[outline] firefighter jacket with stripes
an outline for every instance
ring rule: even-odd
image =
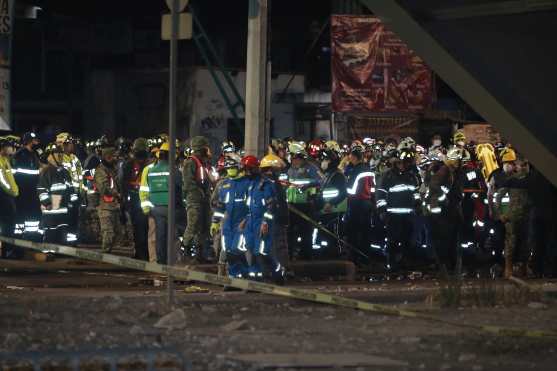
[[[463,192],[462,183],[463,175],[462,168],[452,168],[442,162],[436,162],[431,165],[425,180],[426,186],[426,192],[424,196],[424,213],[427,215],[440,215],[438,214],[457,216],[462,216],[461,204],[463,197]]]
[[[62,166],[67,169],[70,174],[72,180],[71,184],[76,194],[80,192],[83,186],[83,174],[82,165],[80,161],[75,154],[63,154],[63,161]]]
[[[359,163],[359,164],[352,166],[348,172],[347,189],[346,190],[349,200],[357,200],[372,201],[375,189],[374,173],[370,169],[368,165],[364,163]]]
[[[12,197],[17,197],[19,194],[19,188],[15,180],[9,158],[5,156],[0,156],[0,188],[3,194]]]
[[[420,197],[419,190],[420,182],[414,171],[410,170],[402,171],[394,167],[385,172],[378,183],[376,191],[376,201],[377,207],[381,212],[385,211],[389,214],[395,214],[406,215],[415,213],[420,201]]]
[[[37,192],[42,208],[42,212],[43,216],[54,215],[67,215],[71,206],[71,196],[74,194],[71,175],[63,166],[54,166],[53,164],[49,164],[41,170],[37,187]]]

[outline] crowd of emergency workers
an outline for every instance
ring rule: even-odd
[[[549,200],[540,200],[541,193],[532,191],[542,178],[534,168],[507,143],[475,143],[467,141],[463,131],[457,130],[448,144],[443,142],[440,135],[434,135],[427,146],[418,145],[412,138],[363,139],[342,145],[332,140],[297,141],[290,138],[271,140],[267,154],[260,159],[246,153],[231,142],[222,143],[220,154],[213,155],[208,139],[200,135],[176,144],[176,251],[179,264],[217,263],[220,275],[282,282],[294,261],[322,259],[350,259],[362,268],[378,262],[389,275],[409,270],[421,263],[442,275],[476,273],[482,269],[493,277],[540,276],[556,273],[553,222],[536,206]],[[113,142],[104,137],[84,142],[68,133],[59,133],[54,142],[42,147],[37,133],[29,132],[20,137],[12,135],[0,137],[0,231],[3,236],[48,243],[80,246],[93,229],[104,252],[111,252],[121,240],[125,229],[131,230],[134,258],[167,264],[170,143],[166,135],[132,140],[120,138]],[[2,258],[23,258],[23,249],[3,243]]]

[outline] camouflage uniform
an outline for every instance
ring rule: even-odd
[[[186,203],[187,219],[187,224],[183,239],[183,245],[187,250],[188,254],[199,256],[197,252],[202,252],[204,246],[208,240],[211,221],[211,210],[210,205],[211,189],[211,185],[208,172],[203,161],[203,157],[202,150],[210,145],[205,137],[193,137],[191,143],[194,153],[184,164],[183,171],[183,195]]]
[[[100,223],[102,246],[103,251],[107,252],[111,251],[120,233],[121,228],[120,223],[120,211],[119,194],[116,179],[116,168],[107,167],[105,164],[101,164],[96,170],[94,180],[100,196],[100,203],[98,207],[98,212]],[[105,148],[103,151],[103,157],[108,152]]]
[[[530,201],[527,186],[525,182],[527,177],[523,174],[514,174],[505,183],[503,188],[498,191],[498,195],[496,199],[496,209],[500,220],[504,223],[505,229],[505,277],[507,278],[512,275],[513,267],[513,260],[526,264],[530,254],[527,245],[527,232],[525,229],[527,225],[530,206]],[[506,208],[502,208],[503,201],[508,196],[508,203]]]

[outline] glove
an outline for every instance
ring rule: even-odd
[[[210,227],[210,236],[213,237],[219,232],[220,228],[220,224],[218,223],[212,223]]]
[[[267,235],[269,231],[269,227],[267,223],[263,222],[261,225],[260,230],[260,236],[263,237]]]

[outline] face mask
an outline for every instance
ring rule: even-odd
[[[440,146],[442,143],[442,141],[438,139],[434,139],[436,140],[433,140],[433,146]]]
[[[325,171],[326,170],[328,169],[329,165],[329,161],[325,160],[326,161],[322,161],[321,164],[321,169]]]
[[[463,141],[458,141],[457,144],[458,146],[462,146],[462,148],[465,144],[465,142]]]
[[[513,170],[513,165],[508,163],[504,163],[503,166],[503,171],[508,174],[509,172],[510,174]]]
[[[238,173],[238,169],[234,168],[230,168],[228,169],[227,170],[227,175],[232,178],[233,178],[237,177]]]

